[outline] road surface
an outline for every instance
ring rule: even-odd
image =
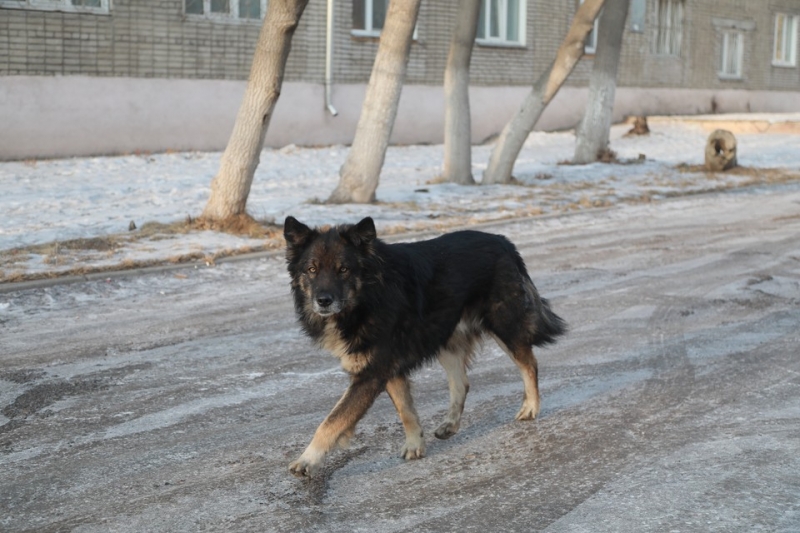
[[[518,244],[539,290],[570,325],[570,333],[553,347],[538,350],[544,408],[537,422],[514,422],[523,387],[515,365],[488,339],[470,374],[471,388],[460,433],[445,442],[431,436],[447,409],[447,387],[441,367],[424,368],[415,378],[415,400],[426,432],[427,458],[407,463],[398,457],[404,433],[388,397],[382,395],[360,425],[349,450],[332,453],[320,477],[309,482],[292,477],[286,467],[302,450],[347,383],[334,358],[309,345],[294,320],[283,257],[12,292],[0,293],[0,530],[5,532],[376,531],[382,532],[501,531],[597,532],[602,531],[800,531],[800,190],[787,187],[706,196],[492,226]]]

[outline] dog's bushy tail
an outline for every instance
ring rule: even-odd
[[[539,296],[538,292],[529,277],[525,284],[528,295],[533,304],[532,308],[529,314],[531,339],[531,343],[535,346],[540,346],[556,342],[556,338],[566,333],[567,326],[563,319],[553,312],[547,299]]]

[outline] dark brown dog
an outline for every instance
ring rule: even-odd
[[[406,459],[423,458],[425,450],[422,430],[412,400],[408,379],[411,372],[427,362],[437,358],[447,373],[451,398],[448,413],[434,436],[445,439],[457,433],[469,385],[466,372],[477,341],[484,333],[492,336],[520,368],[526,394],[516,419],[534,419],[539,411],[538,370],[532,347],[552,342],[566,330],[563,322],[538,294],[514,245],[502,236],[472,231],[461,231],[417,243],[387,244],[377,239],[373,221],[369,217],[356,224],[323,229],[312,229],[289,216],[284,224],[288,265],[296,311],[305,332],[340,359],[342,367],[352,376],[349,388],[316,432],[303,454],[289,468],[297,476],[311,476],[322,464],[325,454],[336,446],[345,446],[355,432],[355,426],[382,391],[387,390],[405,427],[406,439],[400,455]]]

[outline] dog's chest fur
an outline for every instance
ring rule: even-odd
[[[324,327],[322,334],[319,340],[321,347],[329,351],[340,360],[341,365],[344,370],[351,374],[356,374],[362,371],[370,362],[369,353],[351,352],[349,344],[342,336],[334,320],[328,320]]]

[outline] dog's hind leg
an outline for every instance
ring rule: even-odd
[[[539,414],[540,400],[538,385],[538,365],[531,346],[537,341],[536,320],[544,307],[531,281],[518,264],[512,264],[507,260],[498,262],[488,304],[487,329],[500,346],[512,359],[519,369],[523,380],[525,392],[522,407],[516,416],[517,420],[532,420]],[[553,324],[560,324],[560,319],[554,315]],[[557,335],[558,328],[553,326],[553,334]],[[548,341],[540,339],[543,343]]]
[[[538,363],[534,355],[532,347],[523,345],[513,350],[497,336],[493,335],[498,344],[511,358],[519,368],[523,380],[525,392],[522,406],[515,418],[518,420],[530,420],[535,419],[539,412],[540,408],[540,397],[538,385]]]
[[[397,376],[387,382],[386,389],[393,403],[404,426],[406,439],[401,451],[401,457],[407,460],[416,459],[424,457],[425,451],[425,447],[423,435],[423,431],[420,425],[418,416],[413,404],[413,400],[408,379],[403,376]]]
[[[538,385],[538,363],[533,352],[532,346],[523,346],[514,351],[512,357],[520,370],[524,384],[525,392],[522,406],[516,417],[517,420],[531,420],[536,418],[540,410],[540,395]]]
[[[448,350],[442,350],[437,358],[447,374],[450,396],[450,403],[448,412],[444,421],[435,431],[435,436],[440,439],[447,439],[456,433],[460,426],[460,421],[464,408],[466,396],[469,390],[469,384],[466,371],[468,357]]]
[[[384,388],[383,382],[377,379],[360,379],[354,378],[347,390],[331,412],[317,429],[311,442],[299,458],[290,464],[289,468],[292,473],[301,477],[306,476],[311,477],[320,467],[326,454],[337,444],[344,444],[353,433],[357,423],[364,415]]]

